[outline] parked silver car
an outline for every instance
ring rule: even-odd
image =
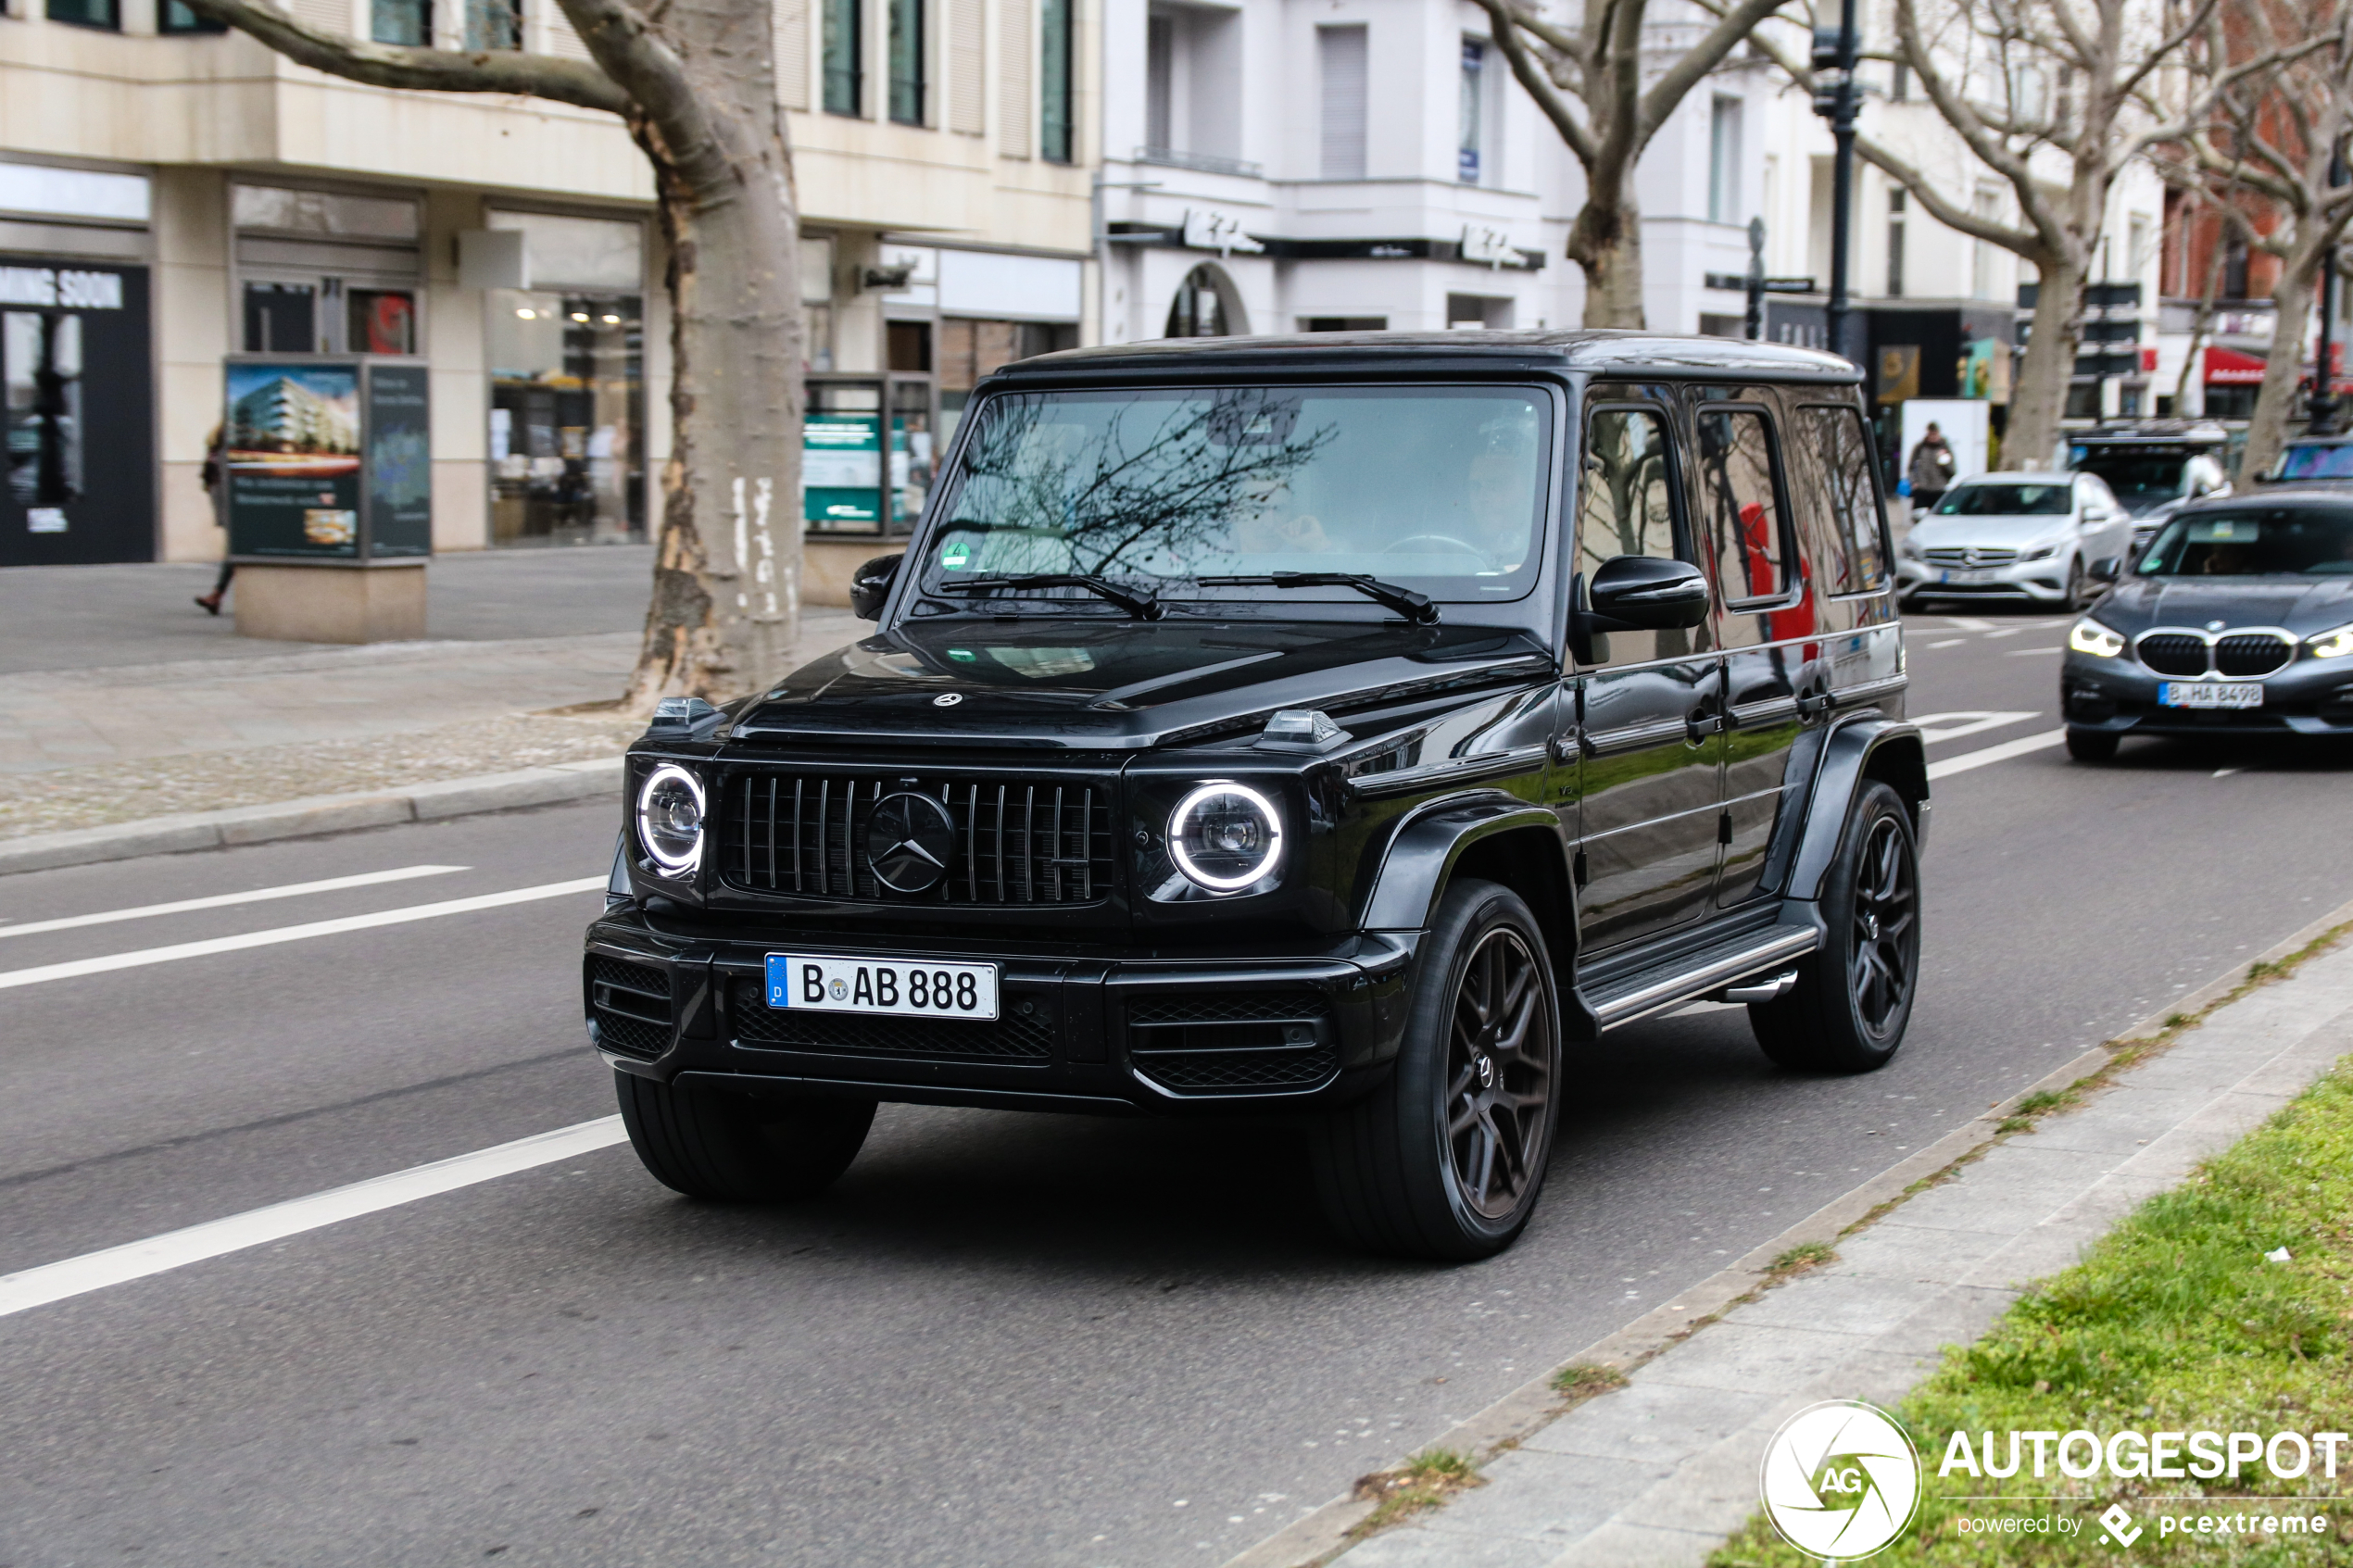
[[[2091,575],[2093,562],[2129,554],[2133,521],[2102,479],[2089,472],[2012,471],[1985,473],[1964,479],[1942,495],[1932,510],[1917,520],[1898,548],[1899,592],[1906,608],[1930,600],[2002,600],[2079,608],[2095,598],[2103,586]]]

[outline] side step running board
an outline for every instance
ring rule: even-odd
[[[1812,925],[1784,925],[1752,931],[1683,957],[1671,973],[1651,969],[1616,978],[1583,994],[1604,1030],[1619,1027],[1761,974],[1772,976],[1755,990],[1779,992],[1777,971],[1818,947],[1819,934]]]

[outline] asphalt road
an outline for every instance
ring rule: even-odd
[[[2094,1043],[2353,897],[2353,841],[2336,830],[2352,756],[2138,742],[2096,769],[2047,746],[1942,779],[1926,866],[1927,974],[1908,1045],[1888,1070],[1858,1079],[1800,1078],[1766,1063],[1736,1010],[1697,1010],[1616,1034],[1586,1060],[1541,1214],[1513,1252],[1473,1268],[1408,1266],[1349,1255],[1320,1229],[1296,1131],[1274,1123],[1156,1123],[886,1106],[864,1155],[828,1198],[785,1211],[702,1209],[655,1185],[623,1146],[591,1152],[0,1318],[0,1563],[406,1563],[1214,1564]],[[548,884],[602,871],[616,813],[598,805],[21,876],[0,882],[0,1273],[47,1264],[611,1113],[611,1094],[576,1014],[577,935],[598,902],[589,891],[189,957],[157,948]],[[2058,618],[1914,621],[1915,713],[2007,716],[1931,745],[1938,761],[2053,730]],[[337,891],[15,935],[13,925],[428,864],[465,868]],[[149,959],[102,973],[34,980],[40,966],[139,952]]]

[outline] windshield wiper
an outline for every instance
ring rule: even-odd
[[[1031,573],[963,578],[942,583],[934,591],[942,594],[975,594],[1000,588],[1021,590],[1052,587],[1076,587],[1090,592],[1140,620],[1156,621],[1166,613],[1154,594],[1149,590],[1139,592],[1091,574]]]
[[[1259,575],[1204,576],[1194,580],[1203,586],[1267,586],[1282,589],[1336,586],[1350,588],[1400,614],[1412,623],[1429,624],[1440,621],[1439,608],[1427,595],[1357,573],[1302,572],[1284,571]]]

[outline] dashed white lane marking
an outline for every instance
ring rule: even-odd
[[[1953,629],[1974,633],[1984,633],[1993,629],[1993,623],[1981,619],[1966,617],[1952,616],[1945,618]]]
[[[2038,717],[2036,711],[1984,710],[1957,710],[1917,717],[1911,721],[1921,730],[1924,741],[1931,744],[1960,738]]]
[[[552,1131],[114,1248],[0,1276],[0,1315],[11,1314],[283,1238],[611,1146],[627,1138],[618,1115]]]
[[[547,884],[290,926],[0,972],[0,989],[9,988],[384,926],[512,905],[604,887],[608,878],[602,874]]]
[[[2055,654],[2062,652],[2062,648],[2057,646],[2007,650],[2005,657],[2025,657],[2047,654]]]
[[[1983,640],[1996,640],[2016,635],[2022,632],[2033,629],[2026,626],[2013,626],[1989,631],[1983,634]]]
[[[1926,646],[1931,649],[1940,649],[1961,645],[1967,640],[1963,638],[1952,638],[1931,643]]]
[[[1926,771],[1931,780],[2009,759],[2062,744],[2065,738],[2065,729],[2055,729],[1930,763]]]
[[[245,904],[374,885],[465,871],[468,867],[449,865],[418,865],[378,872],[56,919],[0,928],[0,938]]]

